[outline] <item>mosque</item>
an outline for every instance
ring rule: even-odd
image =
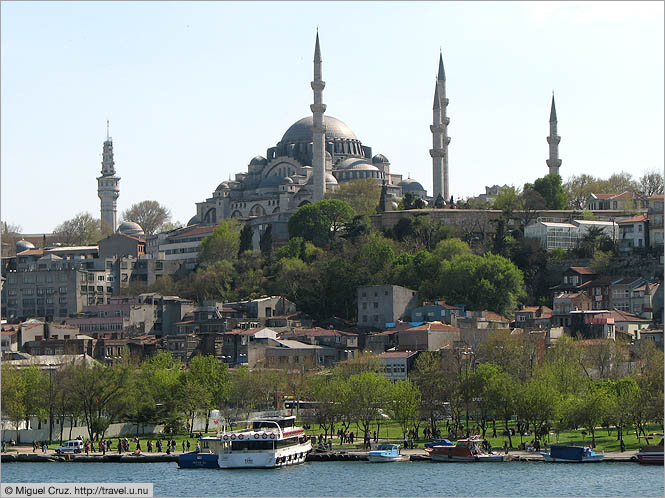
[[[407,193],[430,202],[440,194],[443,199],[449,199],[447,149],[450,140],[447,134],[448,119],[445,112],[449,101],[445,97],[445,74],[441,56],[435,90],[433,126],[432,124],[433,147],[430,151],[433,163],[434,195],[430,198],[420,182],[391,171],[390,161],[382,154],[373,155],[372,147],[363,144],[350,127],[340,120],[331,116],[324,116],[326,106],[323,102],[322,58],[317,32],[314,55],[314,78],[311,83],[314,103],[310,107],[313,114],[299,120],[290,126],[276,145],[267,149],[266,156],[255,156],[249,163],[246,172],[237,173],[234,179],[220,182],[210,198],[196,204],[198,210],[187,225],[213,225],[226,218],[253,219],[293,211],[305,204],[323,199],[326,192],[336,191],[340,183],[361,179],[369,179],[384,187],[388,197],[397,200]]]

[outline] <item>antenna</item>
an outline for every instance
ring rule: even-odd
[[[109,131],[109,121],[107,118],[107,142],[110,138]]]

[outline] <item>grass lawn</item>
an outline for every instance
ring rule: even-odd
[[[548,444],[565,443],[584,444],[591,445],[591,435],[587,430],[581,429],[574,431],[567,431],[556,434],[552,433],[544,439]],[[158,435],[140,435],[142,452],[147,452],[147,441],[152,440],[154,453],[156,450],[155,443],[159,437],[164,441],[171,438],[176,440],[176,452],[182,452],[182,441],[190,440],[190,452],[196,449],[197,437],[191,438],[188,433],[174,436]],[[596,429],[596,449],[604,451],[620,451],[620,443],[617,439],[617,433],[616,429],[602,429]],[[382,421],[379,427],[378,439],[404,440],[401,428],[396,422]],[[647,443],[642,438],[638,441],[634,429],[624,428],[624,442],[627,450],[636,450]],[[503,424],[497,421],[497,437],[493,439],[491,422],[485,436],[492,446],[496,448],[503,447],[504,441],[508,441],[507,436],[502,436]],[[347,444],[339,445],[338,440],[334,438],[333,443],[336,448],[354,449],[363,442],[362,431],[359,426],[352,424],[348,432],[354,432],[354,445]],[[517,448],[521,442],[530,442],[533,438],[532,434],[521,438],[517,433],[512,439],[513,447]],[[415,441],[415,447],[423,448],[425,441],[422,432],[427,422],[422,422],[419,429],[419,439]],[[310,424],[310,428],[306,431],[308,435],[317,436],[323,431],[318,424]],[[662,427],[654,425],[648,428],[647,433],[662,433]],[[438,424],[442,437],[447,438],[446,426],[444,422]],[[117,453],[118,437],[111,437],[113,444],[112,452]],[[130,441],[130,450],[134,452],[136,445],[132,436],[126,436]],[[49,445],[49,450],[55,450],[61,443],[56,442]],[[649,440],[651,444],[657,444],[660,440],[660,436]],[[373,437],[373,431],[377,429],[377,424],[372,422],[370,430]],[[206,435],[215,435],[214,431],[209,431]],[[471,422],[469,426],[473,428],[475,424]],[[341,425],[335,427],[336,432]]]

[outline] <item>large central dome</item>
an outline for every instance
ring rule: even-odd
[[[286,132],[282,138],[281,143],[313,142],[313,116],[308,116],[294,123]],[[353,131],[343,122],[331,116],[324,116],[324,121],[326,128],[325,136],[327,140],[336,138],[341,139],[358,140]]]

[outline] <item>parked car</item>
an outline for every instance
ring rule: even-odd
[[[73,440],[67,441],[62,443],[61,446],[58,446],[55,451],[59,454],[66,453],[81,453],[84,449],[83,440]]]

